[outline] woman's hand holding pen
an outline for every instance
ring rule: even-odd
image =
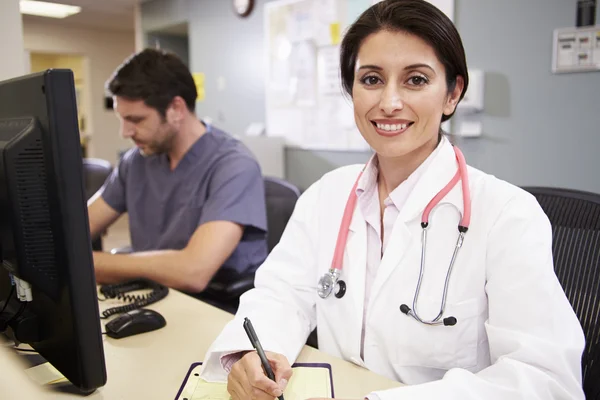
[[[263,369],[260,358],[255,350],[243,356],[239,361],[234,364],[228,377],[227,389],[233,400],[246,400],[250,399],[255,400],[271,400],[282,395],[283,391],[292,375],[292,369],[286,357],[280,354],[269,352],[265,352],[274,373],[276,382],[268,378]]]

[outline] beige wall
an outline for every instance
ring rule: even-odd
[[[86,75],[89,79],[85,86],[85,98],[88,99],[85,113],[88,117],[86,133],[91,139],[89,146],[89,156],[106,159],[112,163],[116,162],[118,150],[130,147],[130,143],[122,139],[119,135],[118,122],[112,110],[104,110],[104,85],[106,81],[123,60],[135,51],[135,38],[133,32],[116,32],[58,26],[53,24],[47,24],[23,18],[24,47],[28,52],[70,54],[83,56],[85,60]]]
[[[78,110],[79,128],[82,139],[82,143],[85,143],[87,137],[89,128],[87,122],[90,119],[86,116],[91,108],[85,96],[87,91],[86,88],[86,64],[85,57],[77,55],[67,55],[44,53],[30,52],[30,73],[41,72],[51,68],[56,69],[69,69],[73,72],[75,85],[77,96],[77,104]]]
[[[19,5],[18,0],[0,0],[1,3],[0,8],[0,48],[2,52],[2,60],[0,63],[0,81],[11,78],[23,75],[26,68],[25,63],[26,55],[24,51],[21,16],[19,10]]]
[[[85,80],[84,63],[84,57],[79,55],[54,54],[46,53],[30,52],[30,64],[31,72],[38,72],[50,68],[67,68],[73,71],[75,82],[76,85]]]

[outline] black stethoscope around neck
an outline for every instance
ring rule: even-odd
[[[412,309],[405,304],[400,305],[400,311],[405,314],[426,325],[437,325],[454,326],[458,321],[452,316],[444,318],[449,282],[454,265],[465,236],[470,224],[471,210],[471,202],[466,162],[462,153],[455,145],[453,147],[458,165],[458,169],[455,175],[442,190],[433,197],[426,207],[422,215],[421,224],[422,229],[421,242],[422,240],[420,271],[415,294],[413,298]],[[424,273],[427,236],[427,231],[430,227],[429,218],[432,211],[441,201],[456,185],[460,180],[463,197],[463,212],[458,227],[459,234],[453,254],[447,271],[440,308],[438,315],[431,320],[425,320],[419,317],[417,310],[418,300]],[[332,262],[330,269],[318,281],[317,293],[321,298],[326,299],[333,293],[336,298],[340,299],[345,295],[347,288],[345,281],[340,279],[343,261],[343,255],[346,244],[353,213],[356,205],[357,199],[356,189],[364,169],[362,170],[354,184],[345,207],[337,239]]]

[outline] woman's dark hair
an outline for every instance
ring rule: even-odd
[[[107,83],[107,89],[112,95],[126,98],[132,100],[143,100],[146,105],[156,109],[164,119],[168,107],[176,96],[183,98],[190,112],[194,113],[197,92],[194,80],[187,66],[175,55],[164,50],[146,49],[129,58],[117,69]]]
[[[441,11],[430,3],[424,0],[384,0],[370,7],[349,28],[341,44],[340,64],[342,84],[345,91],[351,96],[354,78],[356,60],[361,45],[368,36],[383,30],[394,32],[405,32],[419,37],[431,46],[445,69],[448,91],[454,91],[457,76],[462,76],[464,80],[464,86],[460,99],[464,96],[468,85],[468,73],[465,53],[459,33],[450,19]],[[442,122],[447,120],[453,115],[442,115]]]

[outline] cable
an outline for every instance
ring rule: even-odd
[[[11,298],[15,291],[15,287],[14,284],[11,288],[11,289],[3,307],[0,313],[1,314],[4,312],[7,307],[9,303],[10,298]]]
[[[8,327],[8,324],[13,321],[14,316],[7,319],[4,317],[2,315],[6,309],[14,292],[15,292],[15,288],[14,283],[11,288],[10,292],[5,302],[4,306],[0,312],[0,333],[4,332]],[[12,280],[12,274],[11,276],[11,282]]]
[[[130,303],[123,305],[110,308],[102,312],[101,319],[107,319],[115,314],[124,313],[147,306],[158,301],[167,296],[169,289],[165,286],[149,280],[143,279],[138,279],[116,284],[101,286],[100,291],[105,297],[105,299],[117,299]],[[149,290],[149,293],[134,295],[127,294],[128,291]]]
[[[26,308],[28,303],[24,302],[21,305],[21,306],[17,312],[7,321],[6,322],[6,326],[10,325],[10,323],[17,319],[22,315]]]

